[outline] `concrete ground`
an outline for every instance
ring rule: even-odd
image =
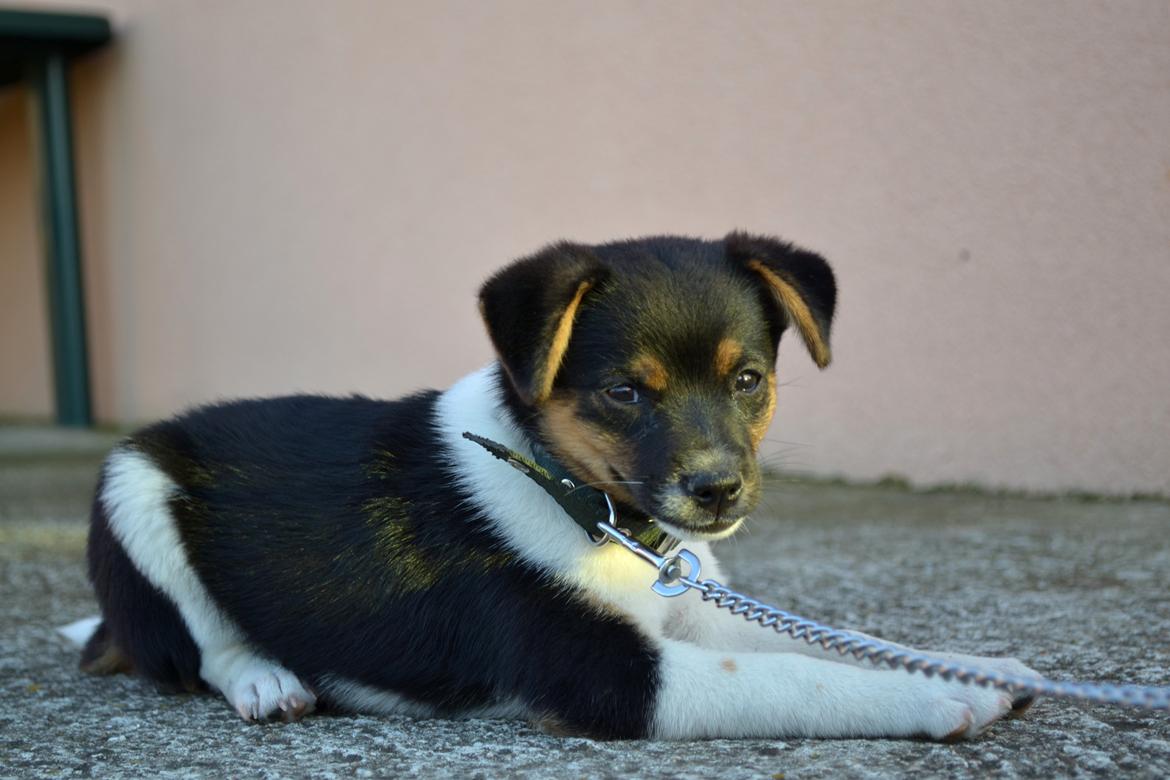
[[[52,629],[96,610],[83,571],[85,515],[98,455],[110,441],[101,435],[46,436],[0,428],[0,777],[374,777],[404,774],[474,777],[692,777],[763,778],[928,776],[1077,777],[1170,777],[1170,714],[1042,699],[1023,719],[1006,721],[976,741],[954,745],[888,740],[724,740],[676,743],[602,742],[546,736],[521,722],[417,720],[403,717],[321,716],[296,724],[246,725],[216,696],[162,696],[138,678],[91,678],[77,671],[77,654]],[[751,529],[720,547],[734,586],[800,614],[921,646],[1017,656],[1053,677],[1170,685],[1170,503],[1024,499],[967,493],[917,494],[900,489],[809,484],[775,479]]]

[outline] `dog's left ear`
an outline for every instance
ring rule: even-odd
[[[574,320],[585,296],[605,278],[606,271],[598,259],[587,246],[563,242],[549,246],[535,254],[517,261],[492,276],[481,288],[479,299],[480,310],[493,344],[508,377],[524,402],[528,404],[540,403],[548,399],[570,340]]]
[[[724,240],[726,255],[731,262],[749,271],[762,281],[780,315],[780,330],[790,323],[795,325],[818,367],[825,368],[831,361],[829,335],[836,302],[836,285],[833,273],[827,262],[820,256],[777,239],[734,232],[727,235]]]

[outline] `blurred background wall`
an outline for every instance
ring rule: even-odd
[[[780,407],[768,460],[786,469],[867,479],[893,472],[922,485],[949,482],[1044,490],[1170,492],[1170,3],[988,0],[962,2],[392,2],[92,0],[67,6],[110,13],[116,43],[74,67],[73,82],[95,405],[100,421],[128,425],[215,398],[302,390],[387,396],[449,382],[490,358],[473,299],[478,284],[492,269],[557,237],[592,242],[667,231],[715,238],[736,227],[779,235],[824,253],[836,267],[841,290],[832,368],[820,374],[793,338],[782,348]],[[51,393],[27,100],[19,87],[0,92],[0,410],[9,417],[47,417]]]

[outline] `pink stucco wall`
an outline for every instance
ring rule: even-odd
[[[44,292],[44,275],[39,238],[36,155],[31,131],[30,102],[24,88],[17,86],[0,90],[0,417],[43,417],[52,413],[51,380],[47,302]]]
[[[779,234],[823,252],[838,270],[841,292],[832,367],[822,375],[793,341],[785,346],[773,458],[786,467],[865,479],[896,472],[923,484],[953,481],[1023,488],[1170,493],[1170,3],[985,0],[978,3],[769,2],[165,3],[128,0],[89,5],[113,11],[120,43],[76,69],[77,104],[97,410],[103,420],[135,421],[216,397],[304,390],[392,395],[421,386],[443,385],[489,358],[472,299],[478,282],[495,267],[556,237],[593,241],[663,231],[718,237],[734,226]]]

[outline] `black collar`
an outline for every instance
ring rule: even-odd
[[[561,464],[542,448],[534,446],[532,459],[494,441],[465,431],[463,437],[479,445],[497,458],[506,462],[539,484],[585,532],[591,541],[599,542],[606,538],[596,529],[599,522],[610,522],[610,504],[603,492],[579,483]],[[665,554],[679,543],[678,539],[670,535],[651,518],[631,515],[612,522],[635,540],[661,554]]]

